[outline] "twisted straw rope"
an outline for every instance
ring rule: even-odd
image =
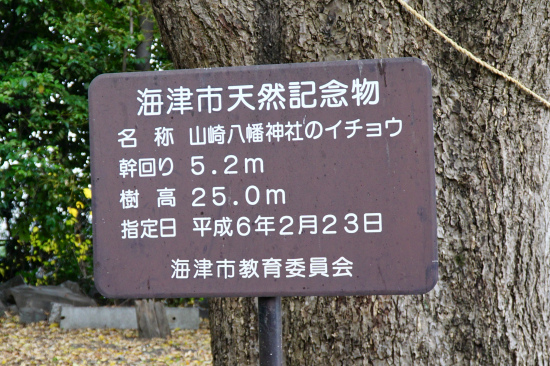
[[[550,102],[524,85],[522,82],[499,70],[479,58],[466,49],[457,44],[456,42],[446,35],[425,18],[406,3],[405,0],[397,0],[405,9],[440,36],[458,51],[465,55],[480,65],[486,68],[492,72],[502,77],[508,81],[514,84],[521,89],[538,100],[550,110]]]

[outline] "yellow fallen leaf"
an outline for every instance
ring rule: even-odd
[[[78,215],[78,210],[74,208],[70,207],[68,207],[68,212],[73,216],[76,218]]]
[[[92,191],[88,188],[84,188],[83,191],[84,194],[87,199],[91,199],[92,197]]]
[[[61,329],[58,324],[49,324],[45,321],[26,325],[20,325],[18,317],[2,317],[0,323],[0,365],[87,365],[93,359],[99,364],[152,365],[156,364],[171,365],[212,365],[212,357],[210,347],[210,338],[207,322],[203,322],[199,330],[173,330],[171,339],[160,339],[146,340],[138,338],[138,330],[94,329],[85,329],[71,330]]]

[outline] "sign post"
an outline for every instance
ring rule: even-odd
[[[437,258],[433,130],[430,70],[425,63],[415,58],[366,60],[103,75],[95,79],[89,89],[92,173],[95,283],[100,292],[109,297],[183,297],[256,296],[266,302],[267,314],[280,314],[280,305],[272,307],[270,298],[285,296],[397,294],[418,294],[427,292],[437,283]]]
[[[283,365],[282,340],[282,325],[281,302],[281,297],[258,297],[258,312],[259,334],[259,350],[260,366],[278,366]]]

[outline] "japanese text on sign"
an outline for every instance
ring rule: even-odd
[[[379,82],[356,78],[351,82],[351,87],[334,79],[323,85],[317,86],[316,81],[290,81],[286,87],[279,83],[264,83],[259,87],[252,85],[231,85],[226,88],[207,86],[193,90],[183,86],[176,88],[138,90],[137,100],[141,103],[137,115],[152,116],[157,116],[162,114],[179,113],[194,111],[211,113],[223,111],[230,112],[239,107],[251,110],[275,110],[288,108],[292,109],[329,108],[348,107],[348,99],[355,100],[356,106],[379,104]],[[225,91],[233,103],[225,109],[222,103],[222,95]],[[169,105],[163,109],[164,104]]]

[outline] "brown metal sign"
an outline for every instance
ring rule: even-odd
[[[94,80],[89,92],[92,176],[95,284],[108,297],[280,296],[305,295],[415,294],[429,291],[437,281],[437,259],[431,75],[428,66],[416,58],[350,61],[102,75]]]

